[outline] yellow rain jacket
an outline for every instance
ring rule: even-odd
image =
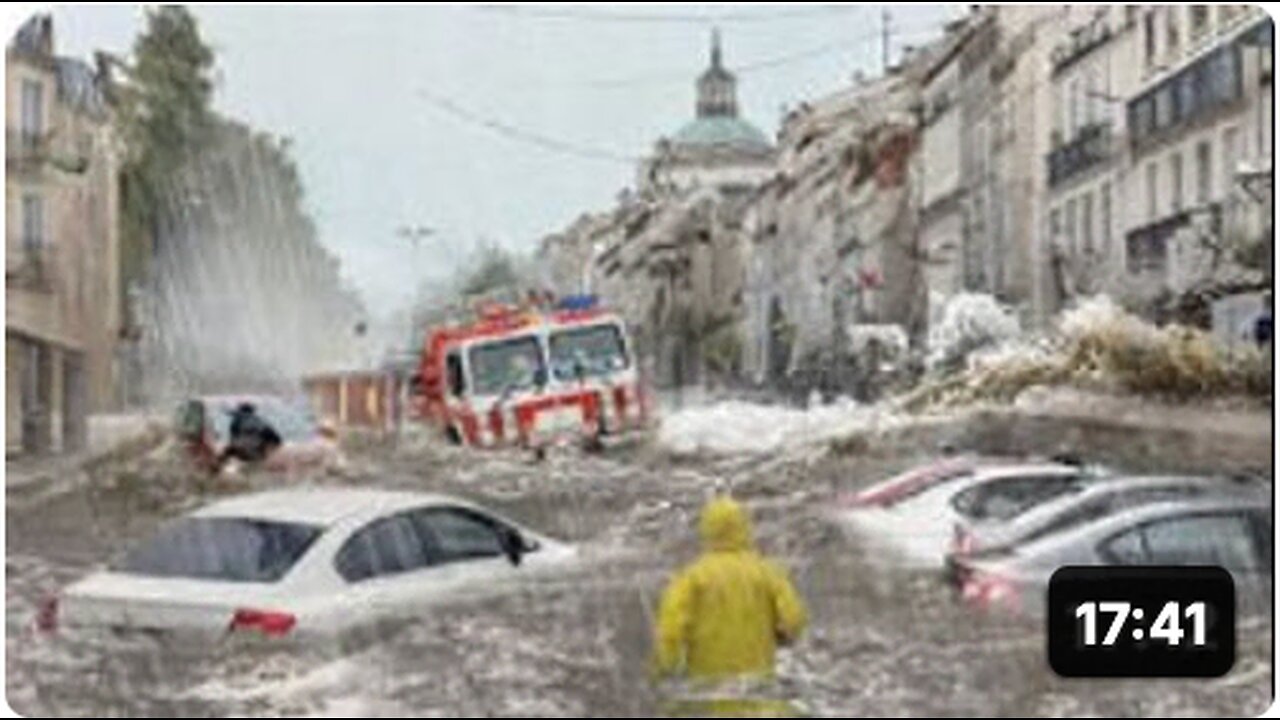
[[[682,667],[690,679],[714,679],[745,675],[772,676],[776,644],[795,640],[807,624],[805,607],[783,570],[760,556],[753,547],[751,524],[741,507],[729,498],[716,498],[704,508],[699,522],[704,554],[671,580],[662,598],[656,630],[654,668],[659,675],[673,674]]]

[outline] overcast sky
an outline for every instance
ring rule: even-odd
[[[216,109],[262,129],[292,138],[322,241],[341,258],[345,274],[375,313],[383,314],[407,302],[421,278],[439,274],[482,238],[524,251],[583,212],[609,208],[620,189],[633,183],[633,163],[545,149],[535,140],[510,137],[479,122],[490,119],[590,154],[638,157],[693,116],[694,79],[707,63],[711,15],[722,30],[726,65],[739,71],[739,102],[744,116],[772,136],[784,107],[846,86],[854,70],[880,71],[882,6],[652,5],[625,4],[608,6],[458,6],[436,7],[292,6],[196,6],[194,11],[217,58]],[[128,50],[144,12],[138,6],[57,6],[54,11],[57,51],[87,58],[93,49]],[[942,22],[963,12],[962,6],[892,6],[892,48],[937,36]],[[395,230],[404,224],[432,226],[440,232],[415,251]],[[475,116],[468,121],[440,107],[440,97]]]

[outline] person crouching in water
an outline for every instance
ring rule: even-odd
[[[747,685],[773,678],[776,647],[794,642],[807,625],[807,610],[784,570],[755,551],[750,522],[741,505],[724,496],[713,498],[702,510],[699,524],[703,549],[702,556],[673,576],[661,599],[654,642],[653,671],[659,679],[682,674],[696,688],[725,691],[735,680]],[[723,697],[677,702],[666,709],[674,716],[795,716],[796,712],[787,702]]]
[[[228,444],[218,458],[215,467],[215,474],[219,473],[228,461],[233,458],[245,464],[251,464],[260,462],[282,445],[282,438],[257,412],[253,403],[244,402],[239,404],[231,414]]]

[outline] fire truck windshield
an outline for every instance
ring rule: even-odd
[[[478,395],[504,394],[516,390],[532,387],[545,373],[540,346],[536,337],[531,335],[474,345],[469,349],[469,357],[473,392]]]
[[[612,323],[556,331],[550,335],[551,366],[557,380],[571,380],[580,377],[592,377],[606,375],[626,368],[628,363],[621,334],[618,327]]]

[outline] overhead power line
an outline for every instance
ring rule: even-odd
[[[477,5],[475,9],[499,14],[542,19],[624,23],[692,23],[703,24],[726,23],[767,22],[797,18],[811,18],[864,11],[862,7],[855,5],[824,5],[756,12],[696,13],[669,13],[605,12],[586,10],[576,7],[554,7],[522,5]]]
[[[547,150],[589,159],[603,160],[633,164],[640,160],[639,156],[629,155],[608,150],[574,144],[476,113],[458,104],[449,98],[419,89],[418,96],[438,109],[458,119],[487,129],[502,136],[537,146]]]
[[[731,64],[730,69],[739,75],[749,75],[790,65],[836,52],[852,50],[861,46],[881,41],[881,31],[877,29],[849,38],[831,42],[790,53],[739,64]],[[554,83],[558,87],[581,87],[595,89],[613,89],[672,83],[689,83],[696,75],[696,70],[686,69],[667,72],[621,77],[588,79],[580,82]],[[916,38],[935,33],[945,28],[945,23],[935,23],[897,33],[900,38]]]

